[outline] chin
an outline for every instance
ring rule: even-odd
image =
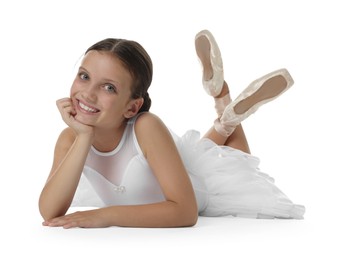
[[[92,120],[87,120],[89,119],[78,114],[75,116],[76,121],[80,122],[81,123],[86,125],[93,126],[93,124]]]

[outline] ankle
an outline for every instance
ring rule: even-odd
[[[222,89],[219,95],[215,97],[215,99],[217,98],[221,98],[227,95],[229,95],[229,91],[228,84],[227,85],[226,80],[225,82],[224,80]]]
[[[236,127],[237,126],[232,126],[230,123],[229,125],[225,124],[222,123],[218,117],[214,122],[214,128],[217,133],[226,138],[227,138],[232,134]]]
[[[231,98],[229,92],[228,86],[226,82],[225,81],[221,92],[218,96],[214,98],[215,102],[215,109],[219,118],[221,117],[225,109],[231,102]]]

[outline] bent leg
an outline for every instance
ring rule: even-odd
[[[249,145],[244,132],[242,125],[238,125],[231,135],[229,137],[225,137],[217,132],[214,127],[211,127],[208,132],[204,135],[204,138],[208,138],[214,142],[218,145],[225,145],[242,151],[246,153],[250,154],[250,150]]]
[[[236,128],[230,136],[226,137],[220,134],[216,131],[214,126],[210,128],[208,132],[204,136],[204,138],[207,138],[219,145],[225,145],[242,151],[250,154],[250,149],[243,129],[240,123]],[[218,116],[223,113],[225,107],[230,103],[230,99],[229,88],[225,80],[224,82],[222,90],[220,94],[216,97],[214,97],[215,101],[215,106]]]

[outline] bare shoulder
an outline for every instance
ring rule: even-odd
[[[144,153],[144,155],[149,148],[154,148],[160,145],[162,145],[172,141],[171,135],[167,127],[159,117],[152,113],[148,112],[140,115],[137,119],[135,123],[135,133],[140,146]]]
[[[71,128],[67,127],[69,128],[65,128],[60,134],[57,141],[56,146],[55,148],[58,149],[58,148],[62,150],[65,149],[68,151],[68,150],[73,143],[76,138],[74,131]]]
[[[74,131],[70,128],[65,128],[60,134],[57,140],[54,150],[54,155],[52,167],[49,176],[50,177],[68,152],[70,148],[74,142],[76,138]]]
[[[156,115],[152,113],[148,112],[144,113],[139,116],[138,117],[135,123],[135,130],[139,132],[141,129],[141,131],[144,129],[151,129],[155,127],[157,128],[157,127],[161,128],[162,127],[166,128],[166,127],[162,120]]]
[[[67,153],[74,142],[76,138],[74,131],[70,128],[65,128],[60,134],[56,143],[54,150],[54,163],[53,168],[59,164]]]

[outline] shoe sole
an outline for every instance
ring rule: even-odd
[[[271,78],[264,82],[260,88],[253,94],[245,99],[241,100],[239,103],[234,106],[234,110],[236,114],[242,114],[246,112],[251,108],[257,104],[263,101],[268,101],[268,100],[276,97],[280,94],[287,88],[288,84],[288,83],[285,78],[281,75],[275,75],[277,76]]]
[[[195,40],[195,44],[196,52],[202,64],[203,68],[203,78],[205,81],[210,80],[213,76],[213,70],[211,62],[210,53],[211,47],[208,38],[205,36],[200,36]]]

